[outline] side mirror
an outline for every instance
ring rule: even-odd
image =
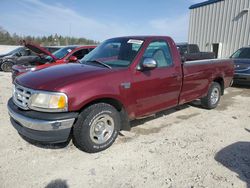
[[[76,56],[70,56],[69,61],[70,62],[76,62],[78,60]]]
[[[157,63],[156,60],[155,60],[152,58],[145,58],[142,63],[140,70],[149,70],[153,69],[157,67]]]

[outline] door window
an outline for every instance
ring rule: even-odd
[[[164,41],[156,41],[151,43],[150,43],[145,52],[143,56],[145,58],[153,58],[157,63],[157,67],[168,67],[172,65],[173,64],[171,55],[170,50],[168,44]]]
[[[74,53],[73,52],[73,56],[77,57],[77,59],[81,59],[89,52],[88,49],[82,49],[78,51]]]

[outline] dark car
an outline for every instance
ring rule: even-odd
[[[0,69],[4,71],[5,72],[11,72],[13,64],[14,65],[19,64],[23,64],[24,61],[26,64],[30,64],[34,62],[38,63],[39,64],[43,64],[49,61],[45,58],[49,55],[62,48],[55,46],[51,46],[43,47],[39,46],[39,48],[34,47],[32,44],[33,43],[26,43],[26,41],[21,41],[22,47],[19,47],[12,51],[7,54],[1,55],[0,56]]]
[[[231,57],[233,59],[234,59],[235,74],[234,75],[234,83],[237,84],[246,84],[250,85],[250,45],[249,47],[245,47],[241,48],[234,53]]]
[[[26,48],[24,47],[17,47],[17,48],[5,54],[1,54],[0,57],[1,58],[8,56],[15,55],[20,55],[25,52]]]
[[[6,54],[4,54],[0,55],[0,70],[2,70],[6,71],[6,67],[7,69],[6,65],[3,65],[2,67],[3,62],[9,61],[13,61],[11,60],[16,59],[22,56],[27,56],[32,55],[32,52],[28,49],[25,47],[19,47],[15,49]]]
[[[206,59],[214,59],[215,57],[215,53],[213,52],[201,52],[198,45],[197,44],[179,43],[178,42],[177,47],[181,56],[182,61],[190,61]]]

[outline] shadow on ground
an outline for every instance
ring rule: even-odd
[[[238,178],[247,183],[247,188],[250,188],[250,142],[237,142],[235,143],[230,145],[226,147],[221,150],[216,154],[215,159],[217,161],[230,170],[238,174]]]
[[[19,134],[25,141],[37,147],[45,149],[61,149],[67,147],[69,144],[71,139],[70,138],[67,142],[61,143],[50,144],[46,143],[39,142],[28,138],[20,134]]]
[[[52,181],[47,185],[46,186],[45,188],[69,188],[69,187],[66,180],[57,179]]]
[[[166,110],[159,112],[151,116],[145,117],[140,118],[142,119],[137,119],[130,122],[131,128],[136,127],[145,123],[148,121],[160,118],[171,114],[177,111],[185,109],[190,107],[191,106],[199,108],[203,108],[201,105],[199,100],[186,104],[182,105]],[[71,134],[68,141],[64,143],[52,144],[43,143],[32,140],[22,135],[20,135],[25,141],[37,147],[45,149],[60,149],[68,147],[70,142],[72,138],[72,132]],[[158,128],[154,128],[149,130],[144,130],[147,132],[143,133],[141,130],[141,134],[144,134],[146,134],[145,135],[159,132],[161,129],[172,124],[165,124],[167,125],[162,125],[162,126]],[[194,114],[178,116],[177,117],[177,121],[173,123],[178,123],[179,121],[188,119],[193,117],[199,115],[199,113],[196,113]],[[119,133],[120,136],[125,136],[121,133]],[[72,143],[77,147],[73,140],[73,142]]]

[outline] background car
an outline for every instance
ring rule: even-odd
[[[24,47],[18,47],[15,49],[6,54],[0,55],[0,70],[2,70],[7,72],[9,67],[8,64],[9,63],[5,63],[2,67],[3,62],[13,61],[14,60],[22,56],[28,56],[32,55],[32,52],[30,50],[23,46]]]
[[[38,50],[32,51],[32,47],[30,50],[29,47],[30,44],[23,41],[22,43],[24,46],[16,48],[16,49],[6,54],[0,56],[0,69],[4,71],[5,72],[11,72],[12,68],[12,66],[21,62],[25,62],[24,61],[27,63],[38,62],[43,63],[45,59],[43,58],[42,57],[43,52],[45,54],[48,52],[52,53],[60,49],[60,47],[53,47],[55,46],[49,47],[44,47],[45,51],[36,51]]]
[[[20,58],[19,59],[17,65],[13,66],[12,69],[12,79],[14,80],[16,76],[20,75],[26,72],[31,71],[39,70],[45,68],[55,65],[68,63],[71,62],[75,62],[80,59],[81,59],[92,50],[96,47],[95,45],[75,46],[67,46],[58,50],[51,54],[51,53],[44,49],[38,46],[34,45],[30,45],[27,47],[33,51],[39,54],[45,54],[47,55],[44,59],[43,63],[38,62],[34,60],[33,62],[28,62],[24,57]]]
[[[237,50],[231,57],[233,59],[234,59],[235,74],[234,75],[234,84],[246,84],[250,85],[250,46],[246,47],[244,47]]]

